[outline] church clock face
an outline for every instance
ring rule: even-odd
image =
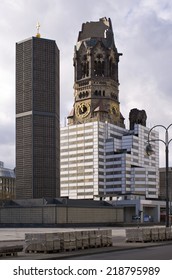
[[[90,105],[86,103],[82,102],[83,103],[78,103],[80,104],[76,105],[76,113],[77,117],[81,118],[85,118],[90,112]]]

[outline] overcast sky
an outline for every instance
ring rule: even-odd
[[[172,122],[172,70],[172,1],[166,0],[74,0],[0,0],[0,116],[0,160],[5,162],[5,167],[14,168],[15,164],[15,43],[35,35],[37,22],[39,21],[41,26],[40,31],[42,38],[55,39],[60,51],[60,65],[61,70],[60,74],[61,102],[61,124],[64,125],[64,120],[70,111],[73,105],[73,85],[74,81],[73,70],[73,52],[82,23],[89,21],[97,21],[102,17],[111,18],[114,33],[115,41],[118,52],[123,53],[119,65],[120,96],[121,111],[125,119],[126,128],[128,128],[128,118],[129,112],[132,108],[145,109],[147,114],[147,127],[151,127],[157,124],[161,124],[167,126]],[[164,146],[160,143],[160,166],[164,166]],[[160,138],[164,139],[165,131],[160,129]],[[168,136],[172,138],[172,127]],[[172,145],[169,152],[172,154]]]

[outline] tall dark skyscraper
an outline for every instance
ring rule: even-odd
[[[59,133],[60,135],[59,124],[59,51],[55,41],[41,38],[38,36],[16,43],[16,198],[20,199],[50,197],[59,197],[60,193],[60,176],[59,172],[60,156]]]

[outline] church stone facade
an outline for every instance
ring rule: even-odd
[[[79,33],[78,40],[75,47],[74,58],[75,78],[74,85],[74,106],[68,118],[69,125],[82,123],[90,121],[106,121],[124,128],[124,119],[120,111],[118,69],[119,58],[122,54],[118,52],[115,45],[113,31],[111,21],[110,19],[102,18],[97,22],[87,22],[82,25],[82,29]]]

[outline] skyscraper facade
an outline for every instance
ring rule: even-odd
[[[60,152],[59,144],[60,140],[59,131],[59,50],[54,40],[44,39],[38,37],[30,38],[20,42],[16,43],[16,198],[20,199],[48,197],[59,197],[60,189],[59,156]]]

